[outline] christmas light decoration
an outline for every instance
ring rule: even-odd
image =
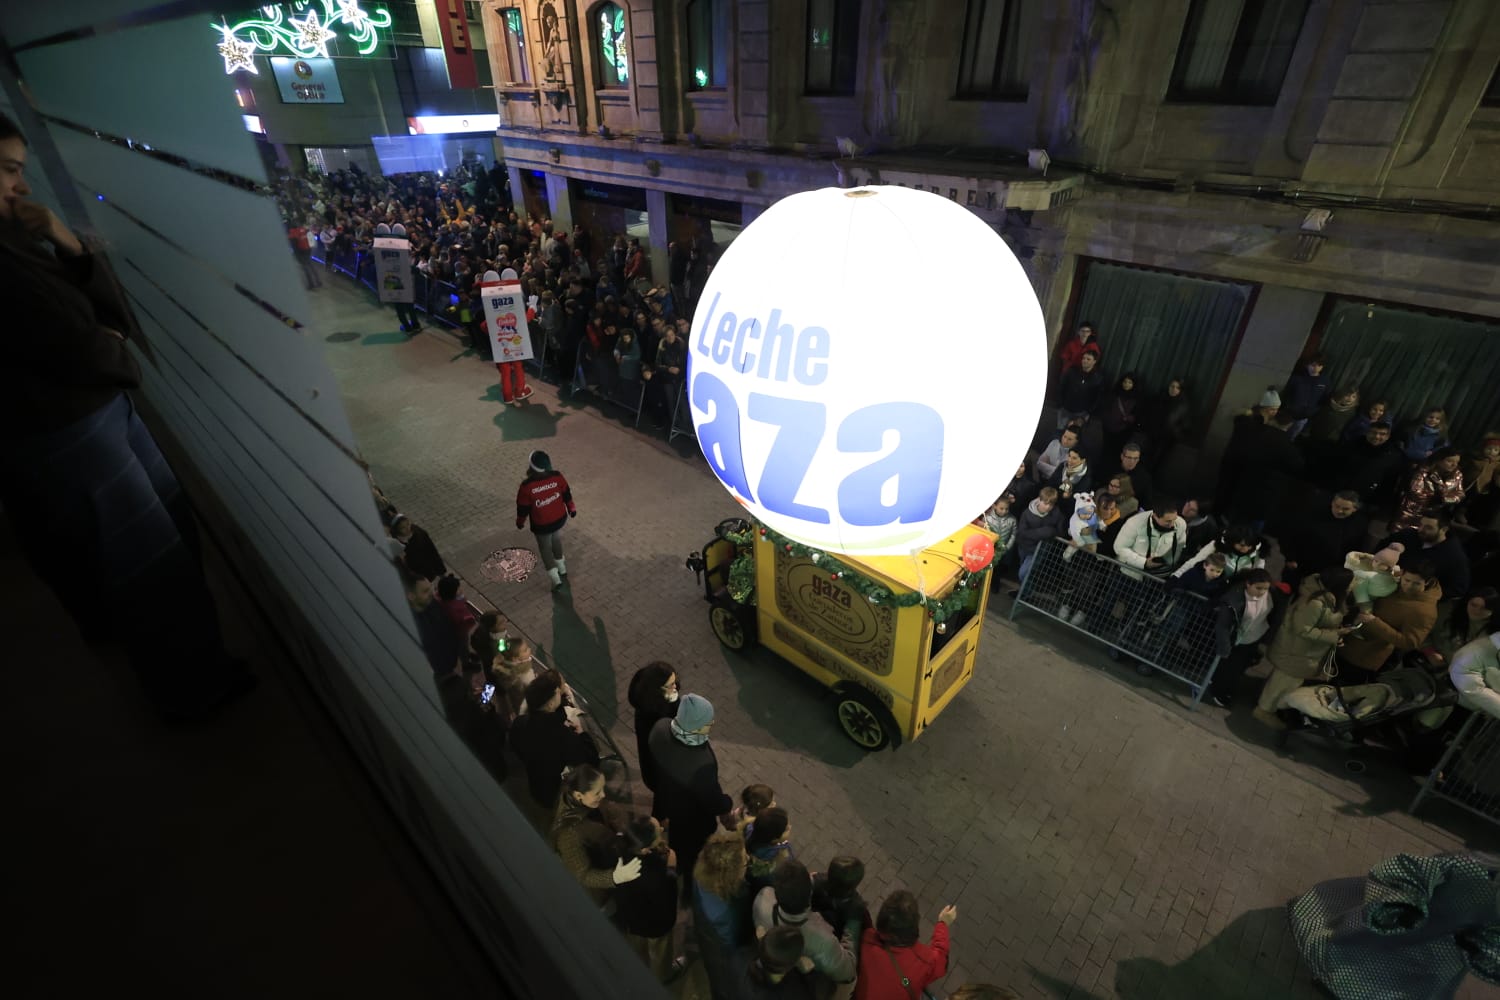
[[[294,19],[290,21],[298,30],[300,47],[309,54],[324,58],[328,58],[327,42],[337,36],[321,23],[316,10],[309,10],[303,21],[299,22]]]
[[[227,20],[212,26],[220,35],[218,50],[228,73],[244,70],[258,73],[253,60],[256,53],[283,53],[302,58],[326,58],[330,56],[329,43],[343,41],[351,44],[360,56],[369,56],[379,44],[379,30],[389,28],[393,22],[390,13],[382,7],[364,8],[359,0],[298,0],[285,6],[264,6],[258,9],[259,17],[245,19],[231,24]]]
[[[255,46],[234,37],[226,27],[219,26],[219,30],[223,33],[223,39],[218,46],[218,52],[225,62],[225,73],[233,73],[241,69],[259,74],[254,62]]]

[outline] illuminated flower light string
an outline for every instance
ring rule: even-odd
[[[392,19],[388,9],[367,10],[360,5],[361,0],[316,0],[316,3],[299,3],[292,5],[295,10],[307,9],[300,19],[290,15],[280,6],[262,6],[259,17],[241,20],[231,25],[227,20],[213,26],[220,34],[218,52],[224,60],[226,74],[242,70],[259,73],[253,61],[256,52],[271,53],[282,50],[299,58],[328,58],[328,42],[343,37],[354,45],[361,56],[372,54],[379,42],[378,30],[391,27]],[[333,31],[336,25],[342,32]]]
[[[940,625],[950,618],[972,607],[972,595],[968,592],[987,584],[988,565],[975,572],[962,567],[954,587],[947,597],[940,599],[915,591],[906,591],[899,594],[832,555],[794,541],[763,525],[753,523],[745,532],[727,532],[722,536],[740,548],[741,553],[731,564],[727,582],[728,595],[741,604],[753,604],[755,595],[755,568],[753,545],[756,534],[793,558],[807,558],[828,574],[831,580],[859,594],[872,604],[899,607],[926,605],[930,618]]]

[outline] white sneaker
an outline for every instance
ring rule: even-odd
[[[556,567],[560,576],[567,576],[567,570],[564,558],[558,558],[556,561]]]
[[[558,569],[554,567],[547,570],[547,573],[552,585],[553,590],[559,589],[562,585],[562,581]]]

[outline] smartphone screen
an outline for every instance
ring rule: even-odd
[[[496,688],[495,684],[486,684],[482,690],[480,699],[481,703],[486,705],[490,703],[494,695]]]

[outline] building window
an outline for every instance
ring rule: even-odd
[[[686,7],[688,32],[689,70],[688,89],[695,90],[726,87],[728,83],[728,63],[731,46],[730,13],[728,0],[693,0]]]
[[[498,10],[504,33],[504,50],[507,74],[506,83],[530,84],[529,65],[527,61],[522,12],[519,8],[511,7]]]
[[[860,12],[860,0],[808,0],[806,93],[848,95],[855,92]]]
[[[1481,100],[1481,104],[1487,106],[1500,106],[1500,67],[1498,67],[1491,78],[1484,94]]]
[[[1265,0],[1256,3],[1245,0],[1193,0],[1186,20],[1174,68],[1168,96],[1171,100],[1264,106],[1275,105],[1309,5],[1307,0]]]
[[[969,0],[957,91],[959,98],[990,100],[1025,100],[1028,94],[1031,66],[1036,48],[1035,41],[1041,15],[1041,0]]]
[[[622,88],[629,84],[629,68],[626,14],[618,4],[605,3],[596,8],[594,16],[598,70],[598,85],[602,88]]]

